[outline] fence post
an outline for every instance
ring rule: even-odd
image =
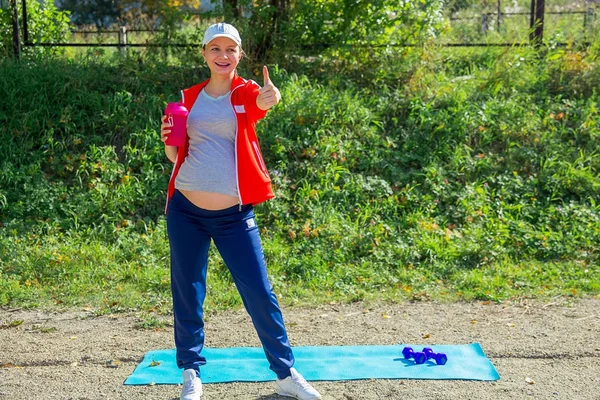
[[[21,56],[21,44],[19,27],[18,14],[18,9],[17,0],[10,0],[10,4],[12,11],[12,15],[13,37],[13,46],[15,58],[19,60]]]
[[[119,49],[120,53],[122,56],[126,56],[127,52],[127,30],[125,26],[121,26],[119,30]]]
[[[487,13],[483,13],[482,16],[482,31],[484,35],[488,33],[487,32],[489,28],[489,14]]]
[[[545,0],[531,0],[530,28],[530,41],[537,46],[541,46],[543,39],[544,15],[545,4]]]
[[[584,29],[587,35],[588,30],[592,31],[590,37],[593,37],[594,33],[595,11],[595,10],[590,3],[590,0],[587,1],[587,7],[586,13],[584,16]]]
[[[28,17],[26,4],[26,0],[22,0],[21,4],[22,4],[23,25],[23,34],[24,44],[27,46],[30,42],[29,43],[28,24]]]
[[[500,32],[501,18],[501,0],[497,0],[497,30],[498,34]]]

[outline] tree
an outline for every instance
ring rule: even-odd
[[[80,25],[94,25],[98,28],[104,28],[115,25],[124,25],[130,27],[136,27],[153,28],[160,24],[167,15],[171,15],[175,12],[186,9],[196,9],[200,7],[200,0],[123,0],[119,1],[109,0],[62,0],[59,7],[63,10],[70,10],[73,23]]]
[[[34,43],[58,43],[69,39],[70,35],[69,18],[67,12],[59,11],[51,1],[42,2],[34,1],[27,1],[28,29],[28,41]],[[10,57],[12,53],[12,17],[10,9],[0,9],[0,58]],[[22,57],[50,57],[64,53],[64,48],[57,47],[23,46],[22,51]],[[20,15],[22,2],[18,1],[17,5]],[[23,30],[23,20],[19,20],[21,32]]]

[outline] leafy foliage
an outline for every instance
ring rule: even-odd
[[[165,23],[165,19],[171,19],[176,14],[179,18],[184,14],[178,11],[183,7],[194,10],[200,6],[200,0],[124,0],[118,2],[107,0],[62,0],[59,7],[63,10],[69,10],[72,16],[72,22],[80,26],[93,25],[99,28],[106,28],[114,25],[127,26],[131,28],[144,28],[149,29]]]
[[[253,4],[251,18],[239,18],[234,21],[242,30],[250,46],[250,53],[287,52],[292,51],[296,53],[303,50],[309,55],[329,47],[337,48],[346,45],[360,45],[367,44],[374,45],[390,43],[418,43],[438,32],[442,24],[442,0],[409,0],[397,1],[381,0],[373,1],[351,0],[340,1],[328,0],[311,1],[299,0],[282,10],[272,4],[272,1],[244,2],[246,8],[250,9],[249,3]],[[270,56],[277,57],[277,53]]]
[[[69,39],[70,31],[68,12],[59,11],[51,1],[42,2],[34,1],[27,3],[29,40],[33,43],[59,43]],[[0,9],[0,59],[12,57],[13,53],[12,11],[10,7],[6,9]],[[64,53],[64,49],[57,47],[30,47],[22,46],[22,52],[24,57],[32,57],[37,58],[52,57]],[[21,15],[21,2],[18,2],[19,15]],[[22,31],[23,20],[19,19]],[[26,39],[22,36],[21,40]]]

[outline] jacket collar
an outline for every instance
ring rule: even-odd
[[[189,88],[182,91],[182,99],[186,107],[190,110],[197,98],[201,90],[210,82],[210,78],[202,82]],[[231,85],[230,91],[233,92],[238,87],[244,85],[247,81],[243,78],[236,74],[235,74],[232,80]]]

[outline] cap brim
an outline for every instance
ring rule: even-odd
[[[239,46],[241,47],[241,43],[237,40],[236,39],[233,35],[225,33],[220,33],[222,34],[217,34],[211,37],[209,41],[205,42],[204,45],[206,45],[213,41],[215,39],[221,37],[229,38],[230,39]]]

